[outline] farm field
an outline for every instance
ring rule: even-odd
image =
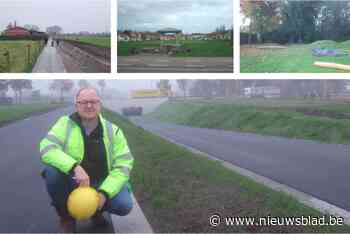
[[[317,67],[312,64],[316,61],[337,63],[350,65],[350,41],[341,42],[327,41],[318,41],[313,43],[298,45],[300,44],[287,45],[285,49],[261,49],[257,48],[265,44],[252,46],[242,45],[240,49],[241,56],[240,63],[241,72],[246,73],[276,73],[280,72],[287,73],[322,73],[347,72],[331,68],[325,68]],[[327,49],[339,49],[347,53],[347,56],[337,57],[328,56],[318,57],[312,55],[312,49],[316,48]]]
[[[73,36],[71,37],[66,37],[66,39],[83,42],[86,43],[94,45],[101,47],[107,48],[111,48],[111,38],[106,36],[105,37],[97,36]]]
[[[34,41],[25,41],[27,40],[19,41],[15,41],[5,40],[0,42],[0,72],[8,72],[17,73],[26,72],[30,72],[41,50],[40,46],[40,42]],[[29,65],[27,61],[28,51],[28,45],[32,46],[31,47],[30,60],[31,60]],[[8,50],[10,63],[8,67],[7,57],[4,55]]]
[[[180,57],[233,57],[233,52],[232,48],[231,41],[225,40],[217,40],[201,41],[188,40],[184,41],[177,42],[185,45],[184,46],[192,49],[193,50],[187,54],[183,53],[179,53],[175,56]],[[131,55],[130,52],[132,48],[140,49],[147,48],[160,47],[162,41],[140,41],[138,42],[118,42],[118,56],[126,56]],[[167,41],[162,44],[175,44],[175,41]]]

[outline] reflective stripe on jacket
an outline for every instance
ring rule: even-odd
[[[79,126],[67,116],[62,116],[50,130],[45,138],[40,143],[40,147],[41,161],[46,164],[54,167],[67,174],[71,171],[74,165],[78,164],[83,160],[84,154],[84,140]],[[132,170],[134,160],[131,154],[125,137],[121,129],[105,119],[101,115],[99,116],[103,129],[103,141],[106,148],[107,163],[109,172],[107,177],[102,183],[99,189],[105,192],[111,198],[115,196],[129,180],[130,171]]]

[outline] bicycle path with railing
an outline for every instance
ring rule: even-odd
[[[47,44],[38,58],[36,63],[32,71],[34,73],[64,73],[67,71],[66,70],[61,57],[57,51],[56,47],[52,46],[52,42],[50,39]]]

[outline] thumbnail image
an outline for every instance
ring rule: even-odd
[[[240,15],[242,24],[240,26],[240,42],[241,46],[240,51],[240,71],[244,73],[276,73],[280,72],[287,73],[342,73],[350,71],[350,1],[303,1],[285,0],[281,1],[261,0],[241,0],[241,4]]]
[[[178,1],[166,0],[158,0],[154,1],[140,0],[133,1],[123,0],[118,0],[118,72],[122,73],[125,72],[131,73],[142,72],[216,72],[233,73],[233,4],[232,0],[221,0],[217,1],[209,0],[182,0]]]
[[[110,18],[110,0],[77,0],[73,1],[65,0],[56,1],[34,0],[15,0],[11,1],[1,1],[0,4],[2,11],[0,15],[0,73],[63,73],[67,72],[72,73],[109,73],[111,69],[110,66],[111,55]]]

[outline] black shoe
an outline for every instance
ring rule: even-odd
[[[92,217],[92,221],[95,226],[100,226],[100,227],[109,225],[109,221],[103,216],[103,212],[99,211],[97,211]]]

